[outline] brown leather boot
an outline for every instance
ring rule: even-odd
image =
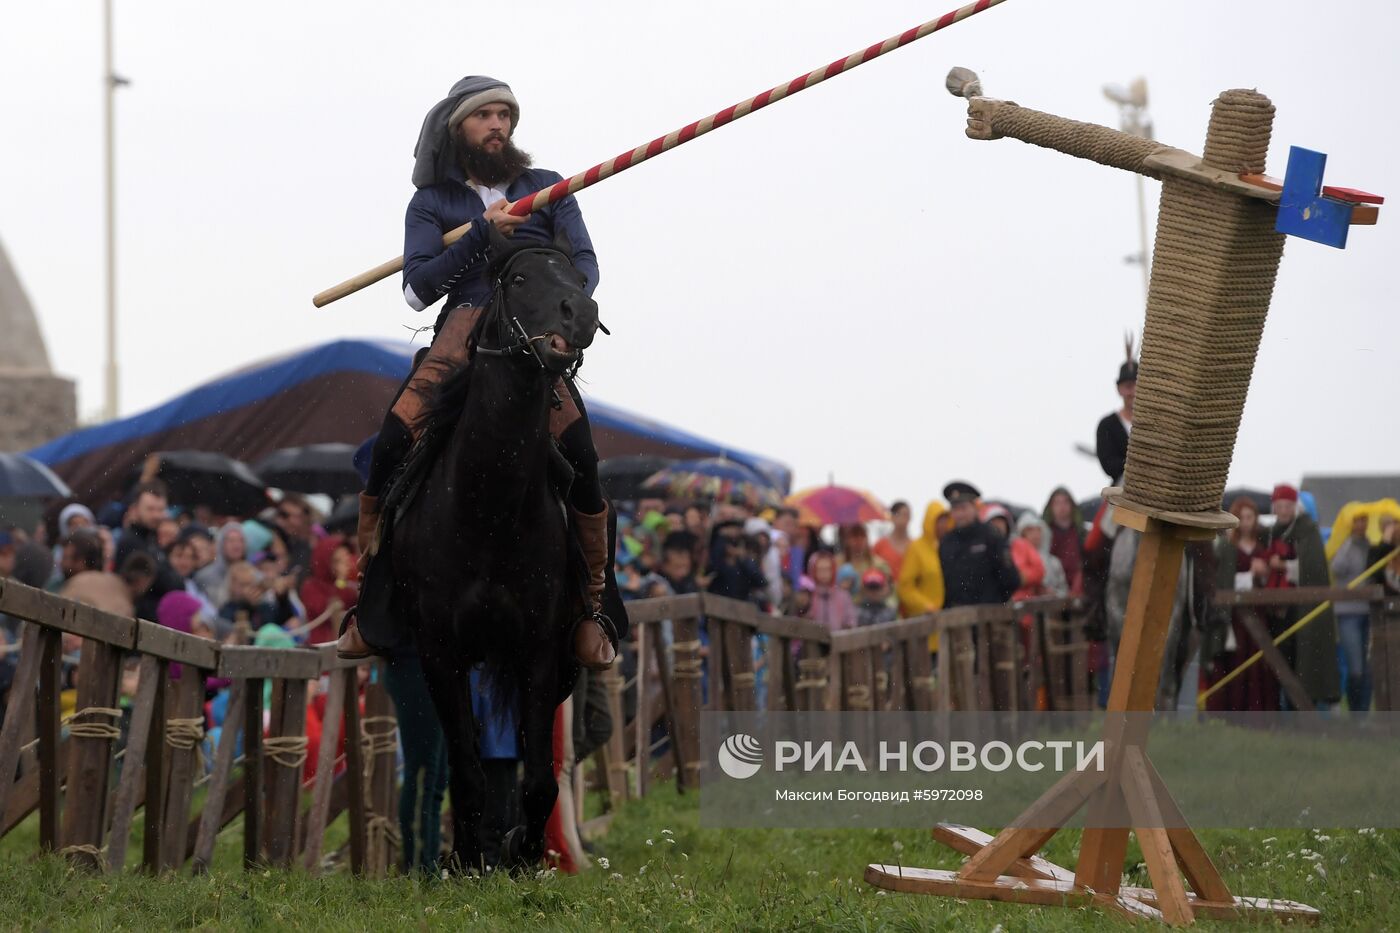
[[[377,547],[376,533],[379,516],[378,497],[373,497],[361,492],[359,496],[359,512],[356,536],[358,548],[357,566],[362,577],[365,572],[371,553],[371,548]]]
[[[607,670],[616,659],[616,652],[602,624],[597,618],[601,613],[601,602],[606,576],[606,568],[609,557],[607,526],[608,511],[606,505],[601,513],[587,514],[573,509],[578,538],[587,564],[588,575],[587,592],[589,617],[581,620],[576,628],[574,642],[576,657],[580,664],[591,670]]]
[[[358,631],[357,620],[352,610],[346,617],[344,628],[336,643],[337,656],[344,660],[361,660],[369,657],[374,653],[370,646],[364,640]]]

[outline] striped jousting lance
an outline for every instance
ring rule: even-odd
[[[770,89],[627,152],[514,202],[509,209],[513,215],[524,216],[559,199],[593,185],[616,174],[769,105],[970,17],[1000,3],[1005,0],[977,0],[958,9]],[[400,271],[403,266],[403,258],[399,257],[360,274],[314,296],[314,306],[322,307]],[[468,223],[446,233],[443,238],[444,247],[451,245],[468,232],[472,225]]]

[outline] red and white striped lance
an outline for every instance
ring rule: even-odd
[[[594,166],[569,178],[519,199],[509,207],[510,214],[523,216],[601,181],[758,110],[970,17],[1000,3],[1005,0],[977,0],[958,9],[781,84]],[[401,270],[403,261],[401,256],[316,295],[313,300],[316,307],[321,307]],[[444,247],[453,244],[472,228],[470,222],[444,234]]]

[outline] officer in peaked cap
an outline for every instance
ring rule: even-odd
[[[964,481],[954,481],[944,487],[943,496],[950,503],[954,526],[939,542],[939,554],[945,582],[945,608],[963,605],[991,604],[1005,602],[1020,585],[1020,576],[1011,560],[1007,542],[989,526],[978,520],[977,502],[980,498],[979,489]]]

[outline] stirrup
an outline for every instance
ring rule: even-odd
[[[613,652],[613,660],[608,666],[612,665],[621,656],[620,641],[614,622],[607,615],[600,610],[594,610],[580,616],[570,631],[569,641],[571,645],[576,641],[579,629],[584,623],[593,622],[598,624],[611,645]],[[579,663],[583,666],[595,669],[590,665]]]

